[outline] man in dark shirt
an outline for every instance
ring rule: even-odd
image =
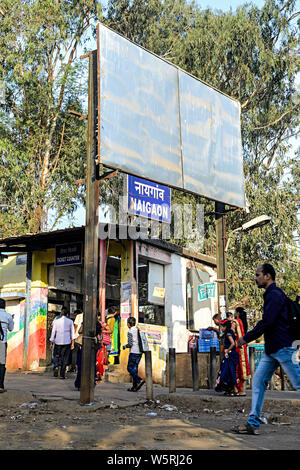
[[[287,301],[285,295],[276,285],[275,280],[276,274],[272,265],[266,263],[257,267],[256,274],[256,283],[259,288],[264,288],[264,303],[262,320],[258,322],[256,326],[243,337],[238,340],[238,347],[250,342],[258,338],[264,333],[265,345],[265,351],[254,374],[252,388],[252,406],[246,426],[241,426],[235,429],[239,433],[258,434],[258,430],[261,422],[260,417],[262,409],[266,387],[276,369],[281,365],[296,391],[300,391],[300,367],[299,363],[295,358],[295,353],[296,349],[292,345],[294,339],[289,332],[288,327],[288,312]]]

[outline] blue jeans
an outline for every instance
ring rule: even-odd
[[[133,387],[137,386],[137,385],[142,379],[138,375],[138,366],[142,356],[142,354],[130,353],[129,355],[127,369],[129,373],[132,377],[133,383]]]
[[[248,420],[248,424],[257,430],[261,424],[260,417],[263,406],[265,391],[269,381],[271,380],[273,374],[280,364],[288,377],[294,389],[300,391],[300,364],[294,360],[293,363],[293,355],[297,348],[290,347],[286,347],[277,351],[276,353],[268,355],[264,353],[261,359],[253,377],[252,390],[252,405]]]

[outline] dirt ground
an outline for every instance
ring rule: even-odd
[[[0,416],[0,450],[116,450],[139,451],[171,450],[300,450],[300,407],[289,407],[279,402],[270,403],[264,410],[264,416],[268,424],[261,425],[261,436],[236,435],[230,431],[234,425],[245,423],[249,409],[249,402],[235,397],[217,401],[212,399],[202,400],[200,406],[192,403],[190,409],[177,397],[156,396],[155,401],[133,406],[119,407],[113,404],[105,408],[101,405],[81,406],[77,401],[61,399],[35,399],[30,393],[14,392],[1,395]]]

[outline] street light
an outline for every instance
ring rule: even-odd
[[[227,252],[231,238],[231,237],[234,233],[242,231],[242,232],[246,232],[251,230],[255,228],[261,227],[271,222],[271,218],[269,216],[265,215],[261,215],[245,223],[240,227],[231,231],[228,237],[225,249],[225,252]]]

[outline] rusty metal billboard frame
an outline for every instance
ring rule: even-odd
[[[97,137],[97,150],[98,162],[107,167],[154,181],[187,192],[203,196],[209,199],[236,207],[245,208],[244,178],[240,120],[240,106],[239,102],[152,53],[99,23],[97,27],[97,74],[98,82],[97,91],[99,131]]]

